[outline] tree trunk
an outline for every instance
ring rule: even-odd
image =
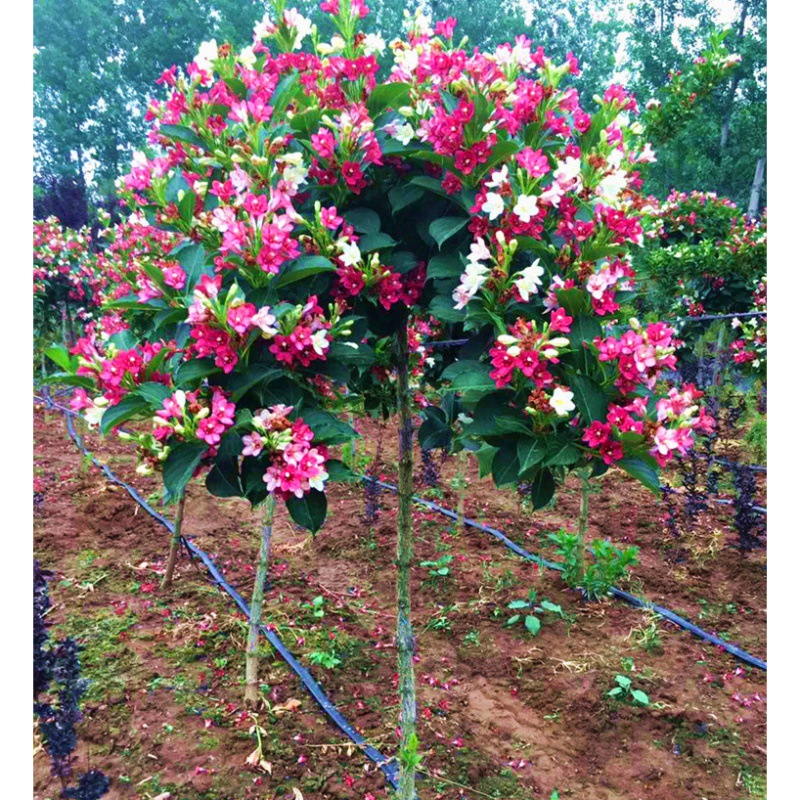
[[[585,560],[586,540],[588,529],[590,474],[591,467],[587,467],[580,471],[581,485],[581,501],[579,519],[578,532],[580,540],[577,554],[577,558],[579,569],[579,574],[583,576],[585,565]]]
[[[161,587],[162,590],[171,590],[174,571],[180,547],[182,523],[183,521],[186,496],[184,491],[178,500],[174,525],[174,531],[172,537],[166,570],[162,580]]]
[[[258,701],[259,693],[258,668],[258,655],[257,651],[261,625],[265,583],[267,579],[275,503],[274,495],[270,493],[267,497],[263,509],[259,559],[251,601],[248,638],[246,652],[246,673],[245,704],[254,708]]]
[[[466,469],[468,461],[468,451],[464,449],[459,451],[457,458],[458,464],[457,480],[458,484],[457,519],[456,534],[460,534],[463,530],[464,526],[464,511],[466,487]]]
[[[728,142],[730,130],[730,123],[734,108],[736,92],[741,79],[741,71],[739,68],[735,77],[731,78],[731,84],[726,103],[726,108],[720,138],[720,144],[719,149],[721,158]],[[743,0],[737,32],[737,41],[741,41],[744,35],[748,13],[749,0]]]
[[[418,742],[416,734],[417,717],[413,660],[415,644],[410,618],[411,605],[409,580],[413,553],[413,525],[412,508],[413,486],[413,432],[408,381],[408,360],[407,323],[404,319],[396,336],[397,392],[400,419],[399,442],[397,541],[397,634],[399,689],[401,708],[400,720],[401,732],[400,771],[399,785],[396,797],[400,800],[414,800]]]
[[[752,218],[757,217],[760,205],[760,197],[764,180],[764,156],[760,156],[757,161],[755,170],[754,179],[752,184],[748,208],[748,216]]]

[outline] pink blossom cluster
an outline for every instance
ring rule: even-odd
[[[215,388],[210,399],[202,396],[200,390],[188,393],[178,390],[163,401],[162,408],[155,412],[154,425],[154,436],[157,441],[164,442],[174,436],[180,441],[190,441],[195,439],[206,443],[210,448],[209,455],[214,455],[223,435],[234,423],[235,404],[227,399],[222,391]]]
[[[294,410],[292,406],[277,405],[256,412],[253,417],[254,431],[243,436],[242,456],[253,457],[268,456],[269,464],[263,476],[268,491],[283,499],[293,496],[300,499],[312,489],[323,491],[328,474],[324,467],[328,457],[327,449],[321,445],[313,446],[314,432],[302,419],[289,420],[289,415]]]
[[[160,361],[175,351],[174,343],[157,342],[153,343],[147,342],[130,349],[120,349],[112,348],[110,353],[106,353],[104,345],[98,338],[81,337],[69,352],[79,357],[79,365],[76,371],[77,376],[88,377],[94,381],[96,389],[111,406],[116,405],[130,391],[145,381],[169,385],[171,378],[167,373],[148,369],[150,362],[158,356]],[[76,393],[76,402],[92,404],[85,391]]]
[[[704,394],[691,384],[684,384],[681,390],[672,388],[667,397],[656,401],[654,421],[648,413],[647,398],[637,397],[625,405],[610,404],[605,422],[595,420],[585,428],[582,438],[587,445],[598,453],[606,464],[610,465],[624,457],[623,445],[619,437],[623,434],[636,434],[652,441],[650,453],[662,467],[677,453],[686,454],[694,444],[694,430],[710,433],[714,427],[714,420],[698,402]]]
[[[569,346],[569,340],[564,337],[552,337],[552,333],[569,333],[572,320],[563,309],[558,308],[551,312],[551,323],[541,332],[536,330],[535,323],[519,318],[509,329],[509,333],[499,337],[490,351],[492,370],[490,375],[499,389],[509,385],[516,375],[521,375],[533,383],[537,389],[545,389],[553,383],[554,379],[548,367],[559,363],[559,352]]]
[[[652,390],[663,369],[674,369],[677,363],[674,353],[678,343],[674,338],[674,330],[663,322],[651,323],[643,328],[637,321],[632,319],[630,329],[619,337],[596,338],[594,344],[598,348],[600,361],[615,362],[618,370],[618,376],[614,384],[625,394],[633,393],[638,383]]]

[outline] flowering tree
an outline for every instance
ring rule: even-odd
[[[50,217],[45,220],[34,220],[33,233],[33,254],[34,334],[44,346],[59,342],[74,342],[78,326],[91,318],[93,310],[99,307],[102,292],[108,282],[92,251],[92,237],[88,227],[77,231],[63,227],[56,217]]]
[[[677,193],[673,191],[663,203],[649,197],[642,208],[647,244],[636,261],[637,272],[651,283],[651,291],[647,296],[647,310],[685,317],[742,312],[749,307],[754,284],[764,275],[766,268],[767,226],[766,212],[756,219],[750,219],[730,200],[708,192]],[[695,333],[694,329],[680,332]]]
[[[691,386],[658,400],[650,395],[662,368],[675,365],[673,330],[662,323],[607,326],[633,288],[628,250],[643,239],[635,203],[639,165],[653,158],[651,149],[638,140],[635,99],[620,85],[610,86],[592,114],[581,107],[576,89],[561,85],[580,69],[571,54],[558,65],[523,36],[491,53],[467,52],[454,44],[455,19],[433,24],[421,14],[410,21],[405,38],[390,44],[395,64],[382,82],[376,57],[387,48],[381,37],[358,30],[368,11],[362,0],[325,0],[320,6],[338,32],[322,42],[312,22],[280,0],[255,28],[253,44],[240,51],[207,41],[184,71],[172,66],[159,78],[168,97],[150,102],[150,150],[138,154],[119,187],[122,198],[152,225],[181,239],[166,254],[144,253],[122,275],[130,291],[107,305],[124,317],[124,330],[92,332],[63,359],[67,367],[102,392],[99,398],[80,391],[75,402],[100,415],[105,432],[133,418],[154,418],[153,432],[133,435],[162,467],[165,487],[177,499],[191,476],[207,466],[206,488],[219,497],[242,497],[265,509],[248,647],[248,699],[255,697],[255,654],[274,503],[283,499],[296,523],[317,531],[326,516],[326,482],[350,474],[326,449],[353,439],[354,431],[330,411],[360,391],[368,408],[394,407],[399,414],[398,635],[402,741],[399,797],[412,799],[418,753],[409,581],[413,552],[412,384],[419,343],[408,332],[412,309],[488,344],[489,363],[477,358],[455,362],[442,375],[471,419],[462,436],[486,444],[496,485],[530,480],[537,508],[550,500],[559,479],[570,469],[618,464],[656,489],[658,465],[691,445],[693,429],[709,425]]]

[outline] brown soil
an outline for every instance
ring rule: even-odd
[[[420,798],[548,799],[553,791],[577,800],[734,800],[765,796],[766,675],[658,619],[659,646],[646,651],[637,642],[637,632],[652,622],[646,614],[612,600],[587,605],[553,573],[521,560],[488,535],[467,529],[460,533],[441,515],[416,509],[416,561],[452,554],[451,575],[437,582],[416,566],[412,585],[419,660],[416,665],[421,738],[428,778],[419,782]],[[109,798],[229,799],[288,797],[351,799],[388,796],[382,774],[330,724],[285,664],[267,647],[262,669],[265,703],[257,712],[268,771],[246,763],[257,744],[252,718],[242,708],[244,619],[198,568],[182,555],[172,593],[157,590],[168,544],[166,531],[84,459],[67,437],[62,416],[35,410],[35,468],[45,499],[34,515],[36,557],[57,575],[51,584],[53,636],[76,635],[84,646],[84,672],[91,680],[75,769],[100,768],[113,779]],[[384,492],[380,517],[372,526],[363,521],[363,490],[357,485],[336,485],[329,493],[329,520],[314,539],[294,526],[282,506],[277,513],[271,580],[263,614],[306,665],[312,652],[335,652],[339,666],[310,668],[345,715],[369,741],[389,755],[396,746],[397,705],[393,632],[395,497]],[[590,534],[641,548],[631,590],[678,612],[762,657],[766,652],[766,553],[739,554],[730,509],[714,507],[681,542],[682,558],[662,529],[660,501],[616,469],[599,481],[603,492],[591,497]],[[258,543],[256,515],[244,501],[215,499],[195,480],[190,484],[184,531],[216,559],[230,582],[249,598]],[[466,515],[497,526],[529,550],[553,556],[545,533],[574,525],[580,500],[577,482],[569,480],[551,510],[527,513],[515,491],[495,489],[471,463]],[[158,489],[157,479],[137,476],[132,452],[121,442],[86,433],[86,446],[146,497]],[[537,637],[506,623],[510,601],[525,598],[530,588],[563,608],[567,620],[547,616]],[[651,698],[647,709],[615,701],[606,695],[622,673]],[[57,798],[60,786],[49,775],[46,753],[35,756],[35,798]],[[454,509],[454,458],[444,464],[437,501]],[[378,472],[393,480],[396,431],[388,427]],[[360,422],[367,450],[374,455],[377,425]],[[324,596],[324,617],[315,617],[310,602]]]

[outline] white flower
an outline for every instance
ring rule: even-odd
[[[252,318],[252,323],[262,330],[264,338],[268,338],[274,336],[279,332],[276,326],[275,328],[276,318],[272,313],[269,306],[263,306]]]
[[[377,53],[382,55],[385,51],[385,40],[378,34],[371,33],[366,35],[363,43],[364,45],[366,55],[370,55]]]
[[[293,49],[297,50],[301,49],[303,39],[312,33],[314,27],[309,19],[305,17],[294,8],[284,11],[284,19],[287,25],[295,29],[296,33],[293,45]]]
[[[486,199],[480,210],[489,215],[489,219],[493,220],[502,215],[504,211],[504,204],[503,199],[499,194],[491,192],[487,194]]]
[[[252,46],[249,46],[242,49],[238,56],[240,63],[248,69],[252,69],[254,67],[256,60],[256,55]]]
[[[562,161],[558,162],[554,175],[556,181],[562,189],[580,188],[581,184],[580,174],[581,170],[581,162],[579,158],[572,157],[568,157]]]
[[[539,259],[536,259],[531,265],[520,272],[514,279],[515,284],[523,301],[527,302],[532,294],[538,293],[538,286],[542,285],[541,277],[544,273],[544,269],[539,264]]]
[[[269,16],[269,12],[267,12],[259,23],[258,22],[254,28],[254,40],[260,40],[272,34],[278,29]]]
[[[405,123],[397,128],[397,129],[393,136],[405,146],[408,145],[414,136],[414,127],[408,123]]]
[[[84,417],[88,425],[92,428],[97,427],[101,421],[108,404],[108,401],[103,397],[98,397],[93,402],[93,406],[85,410]]]
[[[474,295],[476,290],[469,290],[462,284],[455,289],[452,296],[456,303],[454,307],[458,310],[464,309]]]
[[[340,259],[345,266],[354,266],[362,261],[362,256],[357,244],[341,239],[337,243],[341,250]]]
[[[311,340],[314,351],[319,355],[324,355],[326,350],[330,347],[330,343],[327,337],[327,331],[323,329],[316,332],[311,336]]]
[[[491,254],[484,240],[481,238],[472,243],[470,246],[470,253],[467,258],[470,263],[476,263],[488,260],[491,258]]]
[[[538,211],[537,202],[537,198],[532,195],[526,195],[522,194],[518,198],[513,210],[522,222],[528,223],[532,217],[536,215]]]
[[[492,173],[490,182],[489,180],[486,185],[491,188],[498,188],[508,183],[509,181],[509,173],[507,165],[503,165],[501,169]]]
[[[616,170],[604,177],[596,189],[596,194],[600,197],[612,201],[616,200],[621,192],[627,185],[627,175],[624,171]]]
[[[539,202],[551,204],[554,207],[558,207],[561,197],[564,193],[564,190],[560,187],[558,183],[554,183],[544,191],[538,198]]]
[[[566,416],[571,411],[576,408],[572,400],[574,396],[572,392],[563,390],[561,387],[556,387],[551,397],[548,402],[558,416]]]
[[[213,70],[212,64],[218,57],[218,48],[215,38],[209,41],[201,43],[196,57],[194,61],[198,68],[209,73]]]

